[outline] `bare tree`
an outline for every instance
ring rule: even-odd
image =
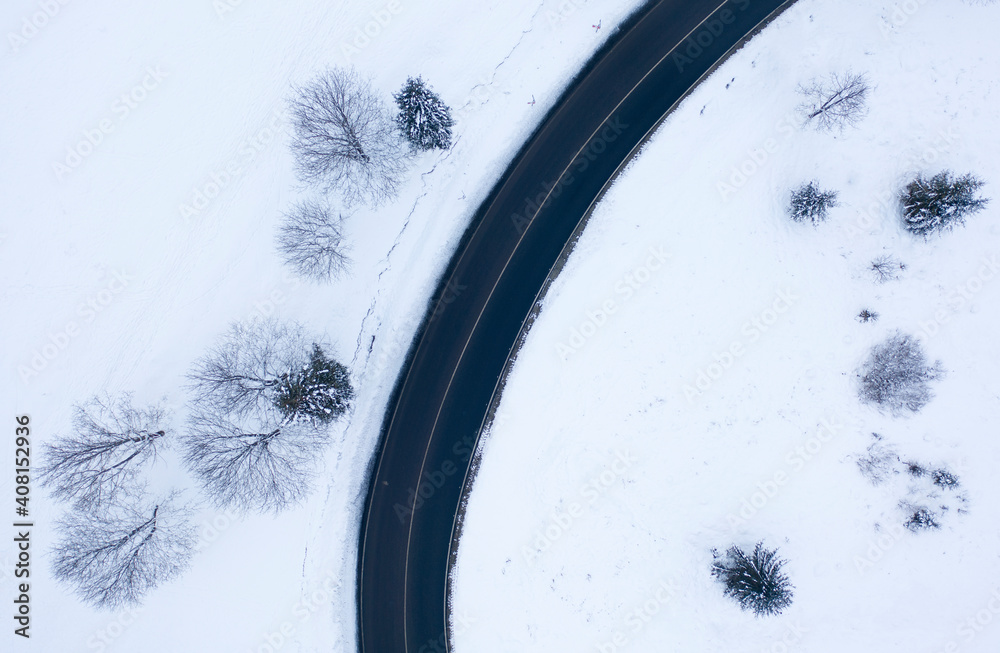
[[[894,415],[900,415],[906,411],[917,412],[934,396],[928,383],[944,375],[940,361],[929,365],[919,342],[910,335],[897,332],[883,342],[873,347],[859,373],[861,383],[859,393],[862,400]]]
[[[286,418],[276,409],[270,409],[242,420],[215,413],[197,413],[192,417],[189,430],[183,439],[185,463],[201,483],[206,493],[216,505],[242,511],[256,510],[277,512],[303,499],[309,492],[316,462],[328,442],[327,429],[318,421]]]
[[[800,86],[799,91],[807,98],[800,108],[807,123],[812,122],[818,129],[826,131],[837,130],[841,131],[848,126],[854,126],[868,114],[867,101],[871,87],[866,74],[857,74],[849,71],[843,74],[832,73],[827,82],[813,81],[807,86]]]
[[[280,227],[277,240],[279,249],[288,265],[299,274],[305,277],[320,281],[327,281],[340,277],[346,272],[350,262],[346,254],[343,232],[343,216],[333,214],[328,206],[310,201],[297,203],[284,217],[284,221]]]
[[[216,346],[204,357],[198,361],[189,376],[197,411],[239,419],[258,416],[274,407],[287,419],[318,419],[325,422],[342,415],[354,395],[346,367],[326,355],[320,345],[306,337],[300,325],[270,319],[234,323]]]
[[[58,580],[72,584],[83,599],[99,608],[116,608],[126,605],[138,605],[148,591],[184,570],[194,550],[195,530],[189,520],[190,510],[175,504],[175,495],[154,504],[116,505],[96,513],[71,511],[58,524],[62,537],[54,549],[54,575]]]
[[[331,68],[297,90],[290,104],[294,133],[292,148],[299,177],[304,182],[317,183],[327,190],[339,189],[347,206],[362,201],[376,206],[395,196],[406,166],[407,149],[397,129],[392,115],[381,97],[376,94],[369,81],[360,77],[353,69]]]
[[[116,398],[108,396],[96,396],[87,402],[74,407],[72,434],[43,445],[43,465],[38,472],[42,486],[49,488],[53,497],[60,500],[72,501],[78,510],[88,510],[113,500],[122,487],[134,484],[142,470],[157,457],[159,449],[165,444],[164,410],[160,406],[133,407],[131,394],[125,393]]]
[[[184,461],[216,505],[276,512],[300,500],[309,490],[313,467],[328,439],[327,424],[344,413],[354,395],[347,368],[325,354],[321,345],[304,337],[301,327],[269,319],[234,324],[218,345],[198,363],[190,376],[195,394],[189,427],[183,439]]]
[[[242,417],[262,410],[272,403],[274,391],[280,383],[283,375],[306,364],[309,345],[298,325],[282,323],[271,318],[234,323],[213,349],[204,357],[198,361],[189,376],[196,403],[202,406],[211,405],[214,412]]]

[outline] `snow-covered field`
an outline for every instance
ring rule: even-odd
[[[509,159],[565,83],[637,1],[589,0],[421,4],[403,0],[255,3],[238,0],[187,0],[165,4],[54,0],[10,0],[1,9],[0,83],[5,97],[0,113],[2,219],[0,223],[0,296],[4,304],[1,396],[11,438],[3,460],[12,465],[14,415],[30,414],[35,445],[68,430],[71,405],[102,391],[134,390],[139,404],[164,398],[179,429],[184,419],[184,374],[234,319],[271,315],[298,320],[337,343],[336,354],[350,366],[358,395],[351,418],[338,426],[320,482],[307,504],[279,515],[238,519],[206,509],[197,514],[201,550],[184,576],[152,592],[139,612],[105,613],[86,607],[50,577],[48,550],[55,538],[54,523],[62,510],[34,486],[32,498],[31,639],[26,642],[6,631],[4,641],[31,651],[354,651],[355,541],[364,480],[392,382],[433,287],[469,217]],[[354,65],[388,97],[411,75],[421,74],[456,112],[456,143],[448,153],[419,156],[397,201],[375,212],[360,210],[348,220],[353,262],[351,278],[320,287],[288,275],[273,249],[280,212],[310,193],[293,179],[284,109],[291,87],[330,65]],[[0,550],[0,593],[9,606],[15,592],[13,534],[6,530]],[[172,454],[156,466],[162,483],[192,487]],[[14,497],[14,475],[4,473],[0,494]]]
[[[997,486],[1000,342],[995,334],[1000,315],[1000,118],[997,113],[1000,7],[944,0],[905,3],[801,0],[715,73],[669,119],[600,204],[564,270],[553,285],[510,374],[469,503],[454,581],[453,609],[466,627],[455,627],[457,651],[805,651],[992,652],[1000,648],[1000,496]],[[940,359],[947,375],[933,385],[936,398],[914,416],[892,418],[858,401],[856,373],[871,347],[897,329],[918,336],[931,360]],[[923,241],[901,230],[893,195],[918,172],[933,174],[945,169],[982,176],[990,205],[957,230]],[[780,550],[795,588],[793,605],[781,616],[756,619],[727,598],[711,575],[712,550],[761,541]],[[847,69],[870,74],[870,113],[857,128],[829,135],[800,126],[797,85]],[[904,460],[949,470],[961,479],[958,490],[943,490],[902,470],[877,487],[863,477],[856,462],[876,439]],[[840,193],[840,205],[818,226],[792,223],[784,213],[790,189],[812,179]],[[941,529],[913,533],[904,529],[903,501],[940,512]],[[907,265],[899,279],[879,286],[865,268],[879,255],[892,255]],[[863,324],[855,317],[865,308],[879,312],[880,320]]]

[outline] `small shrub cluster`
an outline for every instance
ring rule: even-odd
[[[911,531],[916,532],[924,530],[941,528],[937,520],[935,513],[924,507],[917,508],[912,508],[908,520],[904,522],[904,526]]]
[[[873,276],[876,283],[884,283],[898,279],[900,274],[906,268],[905,264],[888,255],[884,255],[878,257],[871,262],[869,269]]]

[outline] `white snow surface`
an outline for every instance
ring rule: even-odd
[[[432,291],[474,209],[570,77],[637,1],[557,0],[413,3],[409,0],[257,3],[238,0],[180,0],[168,3],[48,0],[9,0],[0,11],[0,81],[5,97],[0,113],[2,149],[0,244],[2,370],[0,389],[10,445],[2,459],[11,471],[15,415],[31,415],[34,464],[39,465],[39,444],[68,430],[72,405],[100,392],[134,391],[138,404],[164,400],[179,431],[185,418],[185,373],[233,320],[270,315],[299,321],[328,340],[350,369],[358,395],[350,417],[337,426],[319,481],[308,503],[278,515],[237,518],[202,506],[197,515],[201,549],[184,575],[154,590],[139,611],[111,613],[92,610],[50,576],[50,551],[61,511],[35,483],[32,494],[31,639],[16,637],[8,614],[3,639],[22,651],[354,651],[356,540],[366,474],[392,384]],[[409,75],[421,75],[455,111],[455,142],[451,151],[418,156],[397,201],[376,211],[358,210],[347,221],[353,262],[350,278],[324,286],[300,281],[284,270],[273,245],[280,212],[313,193],[294,179],[284,110],[291,88],[332,65],[353,65],[390,99]],[[157,488],[182,487],[195,503],[200,497],[173,450],[155,468]],[[13,534],[5,527],[0,554],[0,594],[10,607],[15,589]],[[0,494],[14,497],[14,474],[4,472]]]
[[[905,3],[801,0],[721,67],[672,114],[598,206],[564,269],[552,285],[507,380],[496,421],[481,447],[481,466],[467,506],[452,599],[457,652],[773,651],[994,652],[1000,648],[1000,492],[997,488],[1000,341],[995,336],[1000,314],[1000,116],[997,112],[1000,6],[940,0]],[[932,386],[936,395],[919,414],[894,418],[858,401],[856,373],[871,347],[897,330],[918,336],[930,360],[940,360],[947,375]],[[900,226],[894,195],[916,174],[943,170],[978,174],[992,203],[963,227],[927,240],[912,238]],[[779,616],[759,619],[740,610],[710,573],[714,551],[761,542],[779,549],[795,591],[792,606]],[[823,134],[801,124],[797,86],[847,69],[870,75],[870,113],[855,129]],[[855,463],[875,441],[875,432],[900,458],[958,474],[962,487],[944,491],[901,470],[881,486],[868,483]],[[814,179],[839,193],[839,204],[819,226],[792,223],[784,214],[791,188]],[[940,512],[940,529],[913,533],[904,529],[901,501]],[[866,267],[883,253],[907,264],[898,280],[876,285]],[[860,323],[855,316],[865,307],[881,314],[877,322]]]

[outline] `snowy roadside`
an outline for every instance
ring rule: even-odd
[[[476,627],[455,631],[458,651],[627,650],[788,650],[993,651],[1000,640],[996,608],[1000,506],[992,470],[1000,459],[991,419],[1000,409],[995,371],[1000,351],[992,332],[999,315],[997,199],[999,124],[992,108],[1000,55],[990,40],[1000,18],[996,7],[954,2],[865,4],[801,0],[723,66],[682,104],[603,200],[547,297],[510,374],[468,504],[454,583],[453,608]],[[897,329],[919,337],[931,361],[941,359],[947,374],[932,386],[936,397],[912,418],[892,418],[858,402],[855,374],[871,347]],[[895,212],[894,194],[917,173],[933,174],[944,169],[977,174],[994,202],[955,231],[924,241],[902,232]],[[780,617],[757,619],[739,610],[711,577],[712,550],[759,541],[780,549],[796,591],[792,606]],[[800,128],[798,85],[848,69],[868,73],[874,85],[869,114],[857,128],[831,134]],[[904,461],[950,471],[960,479],[960,489],[942,488],[898,465],[882,485],[871,485],[857,465],[879,442]],[[840,193],[840,205],[816,228],[790,222],[784,213],[791,188],[814,179]],[[940,514],[941,528],[915,533],[905,529],[903,504],[926,504]],[[907,264],[899,279],[877,285],[867,267],[884,254]],[[859,323],[862,308],[879,312],[878,322]]]
[[[18,2],[7,3],[1,16],[7,49],[0,53],[0,75],[11,99],[2,109],[7,168],[0,182],[6,206],[0,232],[0,269],[6,306],[3,391],[9,415],[29,413],[39,442],[67,430],[71,405],[103,390],[133,390],[141,402],[164,398],[179,427],[184,417],[184,374],[231,321],[258,315],[294,319],[329,337],[351,369],[359,392],[348,427],[338,427],[321,482],[305,505],[277,516],[241,518],[205,509],[199,516],[199,553],[184,577],[153,592],[141,609],[114,614],[93,611],[52,581],[45,552],[56,537],[51,527],[61,511],[35,487],[32,650],[353,650],[356,529],[367,468],[391,386],[430,294],[473,210],[567,80],[603,41],[610,27],[637,4],[590,1],[491,3],[472,11],[464,3],[438,3],[432,12],[402,0],[323,4],[296,2],[270,7],[228,0],[183,2],[166,7],[125,7],[112,3]],[[348,222],[353,268],[349,280],[316,287],[287,274],[274,252],[274,229],[281,211],[305,194],[292,178],[283,105],[292,84],[304,81],[326,65],[354,65],[388,97],[410,75],[421,74],[456,111],[456,144],[448,153],[418,157],[397,202],[374,212],[358,211]],[[163,484],[191,486],[171,451],[156,470]],[[8,542],[0,556],[5,563],[15,553]]]

